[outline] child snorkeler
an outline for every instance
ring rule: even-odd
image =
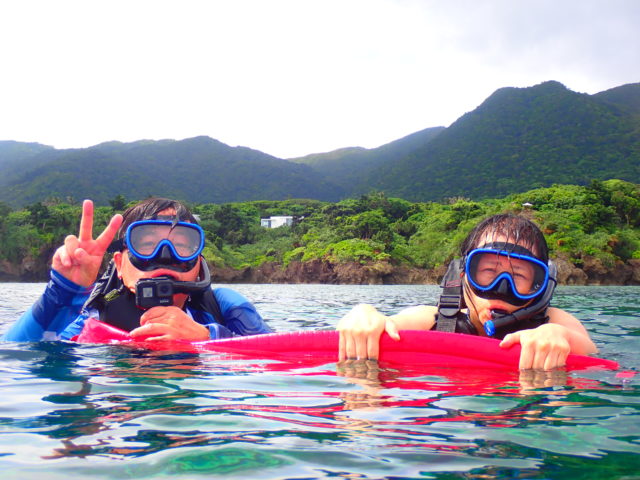
[[[556,272],[554,264],[548,260],[548,247],[543,234],[537,226],[525,218],[511,214],[499,214],[486,219],[476,226],[462,243],[461,258],[452,261],[443,280],[443,293],[437,306],[417,306],[407,308],[395,315],[385,316],[370,305],[358,305],[340,320],[337,328],[340,333],[339,359],[378,359],[380,335],[386,331],[393,339],[400,340],[399,330],[437,330],[488,336],[501,339],[500,347],[507,348],[519,343],[522,347],[519,364],[520,369],[551,369],[563,366],[569,354],[593,354],[598,350],[580,321],[565,311],[549,306],[556,284]]]

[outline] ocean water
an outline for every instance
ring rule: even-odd
[[[3,479],[81,478],[116,479],[202,478],[249,479],[440,479],[466,478],[587,479],[640,479],[640,381],[611,372],[514,372],[498,380],[488,372],[443,368],[429,371],[362,363],[347,366],[282,364],[271,360],[226,358],[220,355],[155,352],[120,346],[100,346],[42,342],[30,344],[0,343],[0,474]],[[426,286],[233,285],[235,289],[251,298],[276,331],[330,329],[356,302],[372,303],[388,313],[416,303],[434,304],[440,289]],[[640,367],[640,287],[560,287],[553,303],[582,319],[600,349],[600,356],[620,362],[622,371],[636,372]],[[40,295],[44,284],[0,284],[0,333]]]

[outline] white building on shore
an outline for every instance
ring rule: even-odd
[[[261,226],[265,228],[277,228],[283,226],[293,226],[293,216],[272,216],[268,218],[261,218]]]

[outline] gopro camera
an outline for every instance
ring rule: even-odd
[[[174,290],[173,281],[167,277],[156,277],[158,278],[142,279],[136,283],[136,305],[142,309],[148,309],[157,306],[169,306],[173,305],[173,300]]]

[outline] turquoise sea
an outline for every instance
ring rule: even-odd
[[[213,355],[144,351],[121,346],[98,346],[45,342],[29,344],[0,343],[0,474],[3,479],[196,479],[200,478],[249,479],[521,479],[640,479],[640,378],[619,377],[615,372],[516,372],[498,383],[482,372],[448,368],[422,372],[409,365],[401,369],[366,363],[337,368],[335,363],[313,367],[280,364],[267,360],[239,360]],[[389,312],[418,303],[434,304],[440,289],[430,286],[233,285],[253,301],[277,332],[332,328],[351,305],[365,301]],[[574,314],[584,322],[600,349],[600,356],[618,361],[625,372],[640,370],[640,287],[559,287],[553,304]],[[44,284],[0,284],[0,333],[41,294]]]

